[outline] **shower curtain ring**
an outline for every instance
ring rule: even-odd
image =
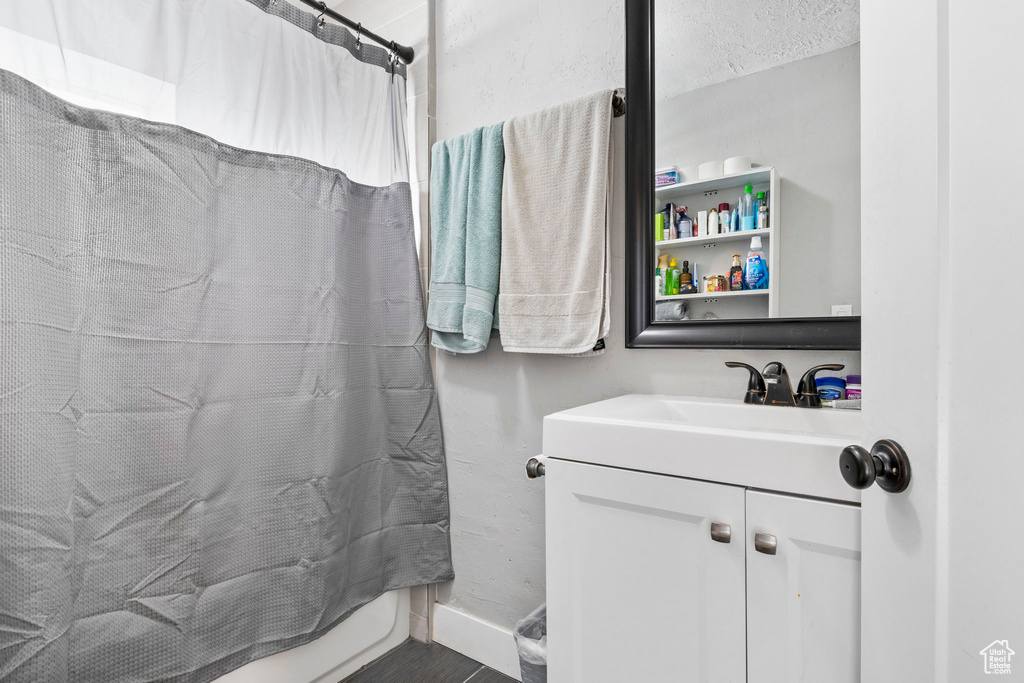
[[[320,2],[321,12],[317,18],[317,22],[318,28],[323,28],[325,24],[325,20],[324,16],[327,10],[326,2],[322,1]]]
[[[356,35],[356,39],[355,50],[361,50],[361,22],[357,23]]]

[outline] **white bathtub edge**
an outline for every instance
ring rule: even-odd
[[[410,589],[402,589],[384,594],[362,607],[333,629],[314,641],[249,663],[217,679],[214,683],[336,683],[405,642],[409,636],[410,612]]]

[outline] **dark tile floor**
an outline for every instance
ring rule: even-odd
[[[513,679],[489,668],[461,654],[436,643],[426,644],[410,640],[347,678],[340,683],[516,683]]]

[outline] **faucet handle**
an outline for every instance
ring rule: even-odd
[[[747,391],[744,397],[744,403],[762,405],[766,395],[766,387],[762,375],[757,369],[750,365],[745,363],[729,361],[724,364],[731,368],[743,368],[749,371],[749,379]]]
[[[797,405],[801,407],[810,408],[821,408],[821,403],[817,388],[816,379],[816,373],[823,370],[835,371],[837,372],[844,369],[846,365],[840,364],[825,364],[813,367],[806,371],[802,377],[798,386],[797,397]]]

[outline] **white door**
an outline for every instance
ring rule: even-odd
[[[549,678],[553,683],[741,683],[745,681],[744,488],[550,459],[546,460],[546,487]],[[712,523],[729,524],[729,538],[716,526],[721,542],[712,539]]]
[[[1024,332],[1019,259],[1024,252],[1024,221],[1021,217],[1024,90],[1022,86],[1024,3],[1005,0],[861,0],[862,208],[864,447],[883,437],[901,442],[910,457],[914,477],[907,492],[891,495],[873,486],[862,497],[863,574],[862,681],[873,683],[959,683],[988,680],[982,650],[996,639],[1018,653],[1024,653],[1024,549],[1022,401],[1017,385]],[[1024,677],[1024,654],[1017,654],[1008,679]],[[1007,378],[1005,390],[991,380]]]
[[[859,506],[750,491],[747,495],[747,683],[858,683],[860,679],[860,581],[861,567]]]

